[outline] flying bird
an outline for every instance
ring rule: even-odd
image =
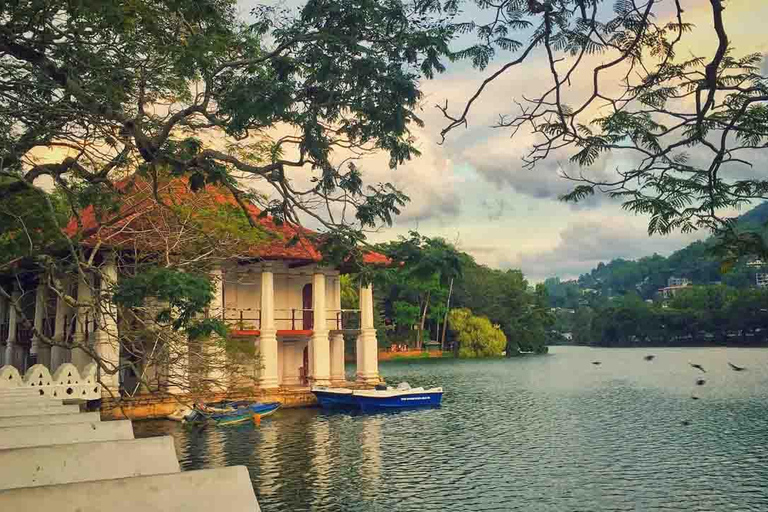
[[[707,382],[702,378],[700,378],[696,380],[696,385],[701,386],[705,384]]]
[[[684,420],[682,421],[681,422],[681,423],[683,426],[687,426],[691,424],[690,420]]]
[[[746,368],[735,365],[729,362],[728,363],[728,364],[733,370],[738,372],[746,370]]]
[[[656,356],[652,354],[650,354],[645,356],[644,355],[644,360],[647,361],[652,361]]]
[[[598,366],[596,365],[601,365],[601,362],[599,361],[593,361],[592,364]]]
[[[706,373],[706,371],[700,364],[690,363],[689,363],[691,367],[695,368],[699,370],[704,373]]]
[[[695,396],[691,396],[691,399],[695,400],[699,400],[699,397],[694,395]]]

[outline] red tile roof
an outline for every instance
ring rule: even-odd
[[[92,205],[79,212],[80,226],[76,217],[71,219],[64,231],[70,237],[81,234],[84,244],[91,246],[99,245],[116,248],[137,246],[137,233],[143,231],[150,225],[154,228],[164,223],[164,206],[155,200],[151,184],[146,180],[135,175],[114,184],[123,194],[116,212],[103,208],[97,209]],[[270,216],[260,217],[261,210],[251,203],[247,203],[246,207],[252,220],[269,235],[246,249],[245,255],[266,260],[295,260],[311,262],[322,261],[322,253],[311,239],[318,236],[316,232],[297,226],[283,223],[278,226]],[[176,178],[159,185],[157,194],[164,203],[184,206],[194,211],[210,206],[227,205],[240,208],[237,202],[230,192],[222,187],[209,185],[203,191],[193,192],[185,179]],[[364,263],[376,265],[386,265],[391,262],[386,256],[375,252],[367,252],[363,258]],[[139,243],[141,250],[157,250],[149,237]],[[289,244],[297,235],[299,239],[298,243]]]

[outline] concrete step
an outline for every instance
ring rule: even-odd
[[[0,397],[9,396],[40,396],[39,389],[31,387],[18,387],[4,388],[0,387]]]
[[[4,417],[32,415],[58,414],[79,413],[80,407],[74,404],[70,405],[41,405],[15,404],[7,405],[0,405],[0,418]]]
[[[0,428],[16,426],[39,425],[47,425],[73,423],[94,422],[100,421],[100,412],[88,412],[84,413],[56,414],[20,416],[0,417]]]
[[[165,475],[147,476],[28,488],[23,488],[0,491],[0,511],[55,510],[59,512],[207,512],[215,510],[225,510],[229,512],[260,512],[247,469],[243,466],[193,471]]]
[[[128,439],[134,439],[131,421],[127,420],[96,422],[26,426],[22,428],[16,427],[6,427],[0,428],[0,449],[5,449],[76,443]]]
[[[52,399],[48,397],[36,396],[25,396],[21,395],[19,396],[0,396],[0,408],[4,405],[11,405],[20,403],[52,405],[62,405],[64,400],[58,399]]]
[[[172,473],[180,472],[172,436],[158,437],[128,440],[108,441],[0,450],[0,490],[131,477]]]

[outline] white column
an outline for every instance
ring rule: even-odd
[[[74,346],[71,353],[71,357],[72,363],[81,371],[93,360],[88,353],[80,347],[90,347],[91,340],[90,339],[93,322],[93,316],[94,312],[91,306],[92,298],[92,280],[91,276],[84,276],[80,275],[78,280],[77,295],[77,299],[78,307],[76,312],[77,318],[76,329],[74,339]],[[88,336],[85,335],[88,330]]]
[[[260,360],[262,366],[259,379],[259,386],[264,389],[278,387],[278,350],[275,324],[274,277],[271,264],[266,263],[262,266],[261,281],[261,315],[260,335],[258,339]]]
[[[326,290],[325,283],[326,279],[324,274],[317,272],[313,274],[312,283],[313,313],[313,332],[310,342],[312,346],[313,371],[312,378],[313,384],[318,385],[330,385],[330,357],[329,336],[326,319]]]
[[[52,374],[63,363],[69,362],[70,358],[69,350],[63,345],[66,339],[68,326],[66,317],[70,310],[69,306],[61,297],[57,297],[53,339],[57,343],[51,349],[51,356],[50,369]],[[63,293],[69,293],[68,281],[61,279]]]
[[[204,346],[203,350],[205,359],[205,366],[207,369],[207,378],[211,383],[211,388],[215,391],[222,391],[226,389],[227,385],[225,381],[225,376],[222,368],[225,363],[223,351],[216,346],[218,339],[218,335],[213,334],[210,339],[204,341]],[[224,294],[224,277],[221,267],[216,267],[210,272],[210,276],[214,289],[214,296],[209,307],[209,318],[223,319],[224,311],[223,292]]]
[[[344,351],[345,342],[344,337],[342,332],[336,332],[332,334],[330,341],[330,356],[331,378],[332,382],[339,384],[345,382],[345,349]],[[334,292],[333,297],[335,314],[341,315],[341,284],[340,275],[333,278]],[[337,325],[336,328],[344,326]]]
[[[19,303],[21,294],[19,290],[14,289],[11,295],[11,299],[8,305],[8,335],[6,341],[4,364],[9,365],[15,365],[16,363],[15,357],[17,329],[17,312],[16,307],[20,305]]]
[[[380,381],[378,370],[378,348],[375,328],[374,327],[372,285],[361,286],[359,295],[361,315],[361,330],[357,342],[357,381],[368,384]]]
[[[30,355],[34,357],[35,362],[48,366],[50,362],[50,346],[42,340],[41,336],[43,332],[44,322],[47,316],[46,295],[46,284],[44,281],[45,277],[41,276],[36,290],[35,303],[34,326],[35,333],[41,334],[34,334],[31,342]]]
[[[105,396],[116,395],[119,391],[119,375],[118,370],[120,363],[120,347],[118,338],[117,315],[117,309],[112,299],[114,289],[117,284],[117,266],[113,257],[109,257],[101,267],[101,278],[99,298],[100,327],[95,334],[95,351],[102,363],[110,373],[99,368],[99,376],[102,384],[106,389],[102,390]]]

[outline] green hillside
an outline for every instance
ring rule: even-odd
[[[616,259],[606,263],[601,262],[589,272],[572,281],[561,281],[557,278],[546,279],[545,284],[553,307],[575,307],[583,295],[584,290],[594,290],[595,294],[604,297],[622,296],[634,291],[644,299],[652,299],[659,289],[666,286],[670,277],[685,278],[698,285],[720,283],[737,288],[746,288],[755,283],[755,272],[761,269],[749,265],[746,257],[726,273],[721,273],[721,262],[710,251],[717,241],[711,237],[705,240],[694,242],[666,257],[656,254],[634,260]],[[764,202],[739,216],[737,223],[740,230],[764,230],[768,219],[768,202]]]

